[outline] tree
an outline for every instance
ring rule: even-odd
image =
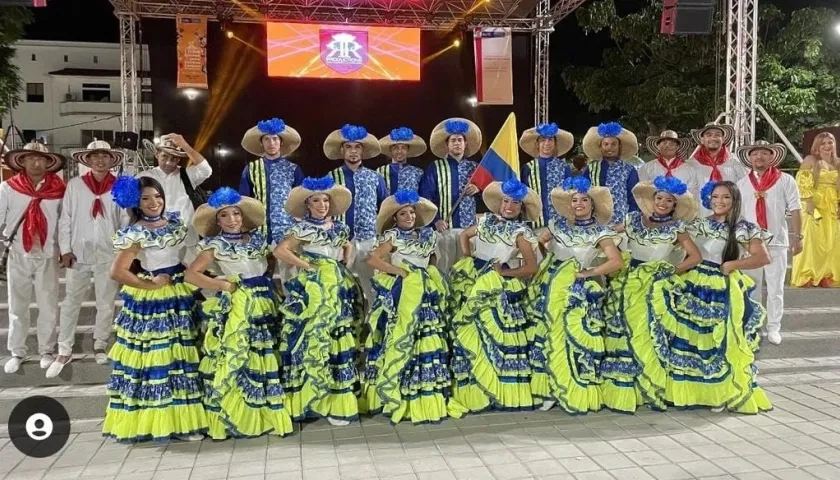
[[[32,22],[33,16],[29,9],[22,7],[0,7],[0,119],[4,116],[10,108],[14,108],[19,101],[19,92],[21,88],[21,79],[19,70],[13,63],[15,51],[14,44],[23,37],[25,26]]]

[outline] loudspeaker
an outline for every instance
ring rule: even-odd
[[[715,0],[664,0],[660,31],[664,34],[699,35],[707,35],[711,33],[715,10]]]
[[[114,132],[114,147],[129,150],[137,150],[139,147],[139,134],[132,132]]]

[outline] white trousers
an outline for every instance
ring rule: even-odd
[[[766,328],[768,332],[780,332],[784,309],[784,289],[787,266],[788,247],[778,246],[768,246],[771,262],[762,268],[743,271],[755,281],[756,287],[751,296],[758,301],[762,301],[762,284],[766,283],[767,298],[766,296],[767,321]]]
[[[355,252],[351,269],[358,279],[362,287],[368,306],[373,302],[372,294],[371,281],[374,271],[367,263],[370,254],[374,249],[376,238],[362,241],[357,240],[353,240],[353,244]]]
[[[454,228],[443,232],[439,232],[436,251],[437,262],[437,266],[442,274],[447,275],[452,267],[462,255],[461,254],[459,238],[464,229],[458,229]]]
[[[9,334],[7,348],[14,356],[25,357],[27,352],[26,340],[30,326],[30,303],[32,299],[33,287],[38,309],[38,315],[36,320],[38,347],[40,355],[54,352],[56,340],[56,327],[58,315],[59,265],[57,258],[34,258],[24,256],[12,249],[8,261]]]
[[[106,349],[114,320],[115,304],[115,298],[120,285],[109,277],[111,262],[91,265],[76,264],[71,268],[66,269],[66,294],[61,306],[58,342],[59,355],[71,355],[75,339],[75,333],[79,318],[80,308],[90,286],[90,280],[93,276],[96,303],[96,315],[94,333],[94,350]]]

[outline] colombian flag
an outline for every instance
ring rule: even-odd
[[[496,181],[503,182],[511,178],[520,179],[519,155],[515,114],[511,113],[506,120],[490,147],[485,154],[472,176],[471,183],[475,184],[479,189],[483,190],[492,182]]]

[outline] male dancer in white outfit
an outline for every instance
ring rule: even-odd
[[[733,140],[735,134],[733,126],[722,124],[708,123],[704,128],[692,130],[691,134],[695,143],[699,145],[687,162],[696,172],[699,189],[711,180],[717,182],[725,180],[736,183],[747,175],[748,171],[737,159],[733,152],[728,151],[728,146]],[[706,209],[700,201],[697,217],[705,217],[711,215],[711,211]]]
[[[120,285],[110,278],[109,271],[114,260],[113,235],[120,227],[120,208],[114,203],[110,190],[116,178],[110,171],[124,161],[124,152],[113,148],[105,141],[93,141],[86,149],[73,153],[73,160],[88,168],[89,172],[69,180],[63,200],[59,222],[59,243],[62,265],[66,270],[66,291],[60,312],[58,345],[59,355],[46,372],[46,378],[55,378],[71,360],[81,305],[93,277],[96,302],[96,316],[93,336],[95,360],[99,365],[107,363],[107,348],[114,318],[114,301]]]
[[[760,302],[763,279],[767,286],[767,321],[766,328],[768,342],[779,345],[782,340],[780,332],[784,308],[784,287],[786,275],[788,248],[794,257],[802,251],[801,219],[800,214],[801,207],[799,191],[793,177],[780,171],[776,167],[784,158],[787,152],[783,145],[759,141],[752,145],[741,146],[737,150],[737,157],[751,171],[748,175],[737,182],[742,198],[742,212],[745,219],[758,225],[773,235],[768,248],[771,259],[771,263],[759,269],[745,271],[757,284],[752,296]],[[792,234],[788,234],[787,212],[791,215]]]
[[[64,156],[48,152],[44,145],[37,143],[29,143],[21,150],[10,151],[3,157],[6,166],[18,173],[0,185],[0,225],[4,226],[3,234],[7,238],[14,237],[10,246],[7,269],[9,308],[9,333],[7,347],[12,356],[5,365],[4,369],[7,374],[16,373],[27,356],[26,340],[30,325],[30,303],[33,291],[38,304],[37,337],[41,368],[46,369],[52,364],[56,339],[55,329],[58,318],[59,267],[58,260],[57,235],[60,204],[66,187],[64,181],[55,173],[61,170],[67,161]]]
[[[646,147],[656,158],[643,164],[638,170],[639,181],[652,181],[659,176],[674,177],[678,178],[685,183],[695,199],[699,199],[699,194],[702,187],[699,183],[695,168],[687,164],[686,161],[691,151],[692,141],[686,138],[680,138],[674,130],[665,130],[658,136],[646,137]]]

